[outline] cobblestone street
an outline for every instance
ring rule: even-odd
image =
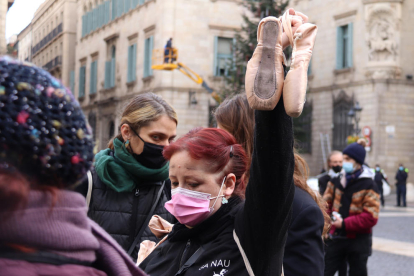
[[[395,207],[395,194],[386,197],[386,204],[385,208],[381,210],[378,223],[373,230],[373,253],[368,262],[368,271],[370,276],[405,276],[414,275],[414,208],[413,204],[408,204],[408,208]]]

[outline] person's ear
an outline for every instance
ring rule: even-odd
[[[224,191],[223,193],[225,197],[230,197],[233,193],[235,189],[236,180],[236,176],[232,173],[231,173],[227,175],[225,183]]]
[[[121,127],[121,134],[124,141],[126,141],[131,139],[131,132],[130,128],[128,124],[123,124]]]

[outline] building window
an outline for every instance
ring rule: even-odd
[[[144,55],[144,78],[147,77],[152,76],[153,74],[151,66],[152,64],[152,60],[153,42],[153,35],[145,40]]]
[[[133,44],[128,47],[128,60],[127,79],[127,83],[132,82],[136,80],[136,60],[137,44]]]
[[[88,122],[92,130],[93,139],[95,140],[96,138],[96,117],[95,113],[91,112],[90,114],[89,112],[88,118]]]
[[[232,51],[233,53],[233,39],[231,38],[215,37],[214,62],[214,75],[217,76],[228,76],[230,67],[232,62],[233,56]]]
[[[336,69],[352,68],[353,64],[353,23],[342,26],[337,27],[337,40],[336,61]]]
[[[109,89],[115,87],[115,82],[116,56],[116,47],[113,45],[111,48],[111,53],[110,60],[106,61],[105,66],[105,89]]]
[[[111,15],[112,20],[116,20],[115,19],[117,16],[117,12],[118,0],[112,0]]]
[[[85,83],[86,77],[85,79],[86,71],[86,66],[81,66],[79,70],[79,98],[80,98],[85,96]]]
[[[90,94],[95,94],[97,91],[97,60],[96,60],[91,63],[90,78]]]
[[[344,91],[341,92],[337,100],[334,101],[333,114],[333,122],[334,126],[333,133],[333,149],[341,151],[347,146],[347,137],[352,134],[353,130],[353,124],[348,116],[348,113],[353,105],[353,98],[347,97]]]
[[[294,130],[296,147],[300,153],[311,153],[312,147],[312,103],[306,102],[303,109],[301,116],[293,119]]]
[[[73,70],[71,71],[70,72],[70,89],[72,92],[73,94],[75,87],[75,71]]]
[[[146,0],[139,0],[139,4],[141,5],[145,3]]]

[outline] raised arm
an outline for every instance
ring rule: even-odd
[[[283,261],[283,255],[291,214],[291,207],[294,195],[293,173],[294,167],[293,142],[293,132],[292,119],[286,114],[282,98],[281,98],[275,109],[271,111],[255,111],[254,149],[250,172],[250,179],[247,188],[244,208],[236,218],[236,233],[250,263],[255,275],[280,275]]]

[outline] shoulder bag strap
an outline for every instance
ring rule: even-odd
[[[92,192],[93,180],[91,171],[90,170],[87,172],[88,184],[88,189],[86,197],[86,202],[89,209],[91,197]]]
[[[176,276],[182,275],[184,273],[193,265],[204,252],[205,251],[204,248],[200,246],[198,249],[186,262],[175,275]]]
[[[165,186],[165,181],[164,181],[158,193],[155,201],[150,211],[147,215],[146,219],[140,230],[136,236],[135,239],[130,247],[128,251],[128,255],[132,256],[131,255],[134,250],[135,247],[138,243],[140,239],[142,234],[148,225],[151,218],[160,199]]]

